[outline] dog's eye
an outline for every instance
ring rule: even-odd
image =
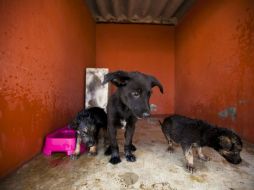
[[[242,149],[242,147],[241,146],[236,144],[235,147],[235,148],[237,151],[241,151]]]
[[[230,144],[224,144],[222,145],[223,149],[227,150],[231,150],[232,149],[232,145]]]
[[[86,132],[82,131],[80,135],[83,136],[87,136],[88,134]]]
[[[131,93],[132,95],[132,96],[136,97],[136,98],[140,96],[140,93],[136,91],[135,91]]]

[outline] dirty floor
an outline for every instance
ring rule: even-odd
[[[109,157],[103,156],[104,148],[100,142],[99,153],[95,158],[84,153],[78,160],[70,160],[66,155],[59,153],[55,153],[50,158],[40,154],[13,174],[0,182],[0,189],[21,190],[35,190],[39,189],[52,190],[70,190],[99,189],[103,190],[138,189],[151,190],[149,189],[168,190],[206,189],[225,190],[235,190],[237,189],[254,190],[254,146],[249,144],[245,143],[242,153],[243,162],[237,166],[227,163],[220,155],[210,148],[204,148],[204,153],[210,157],[212,161],[204,162],[194,159],[197,170],[194,174],[187,173],[184,167],[185,163],[182,151],[178,146],[173,154],[166,151],[167,145],[156,118],[149,119],[140,121],[137,124],[134,140],[137,150],[135,154],[138,160],[134,163],[126,162],[123,155],[123,130],[118,131],[119,142],[122,161],[119,165],[112,165],[108,163]]]

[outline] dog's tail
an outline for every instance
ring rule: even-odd
[[[159,119],[158,121],[161,127],[164,126],[161,124],[163,124]]]

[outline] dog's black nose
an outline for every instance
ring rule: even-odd
[[[151,115],[149,114],[151,113],[145,112],[143,113],[143,117],[147,117]]]
[[[235,159],[234,164],[238,164],[241,163],[242,159],[241,158],[236,160]]]

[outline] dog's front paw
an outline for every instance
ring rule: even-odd
[[[132,143],[130,148],[132,152],[133,150],[133,152],[137,150],[137,149]]]
[[[196,168],[192,165],[194,164],[188,164],[187,162],[186,167],[187,171],[193,174],[195,171],[196,173]]]
[[[96,156],[97,154],[97,152],[88,152],[88,155],[91,156]]]
[[[70,155],[70,159],[73,160],[77,160],[79,156],[75,154],[71,154],[73,155]]]
[[[127,161],[130,162],[135,162],[136,160],[136,159],[135,155],[131,154],[129,154],[125,156]]]
[[[116,164],[120,163],[121,161],[120,157],[111,157],[110,162],[109,160],[110,163],[115,165]]]

